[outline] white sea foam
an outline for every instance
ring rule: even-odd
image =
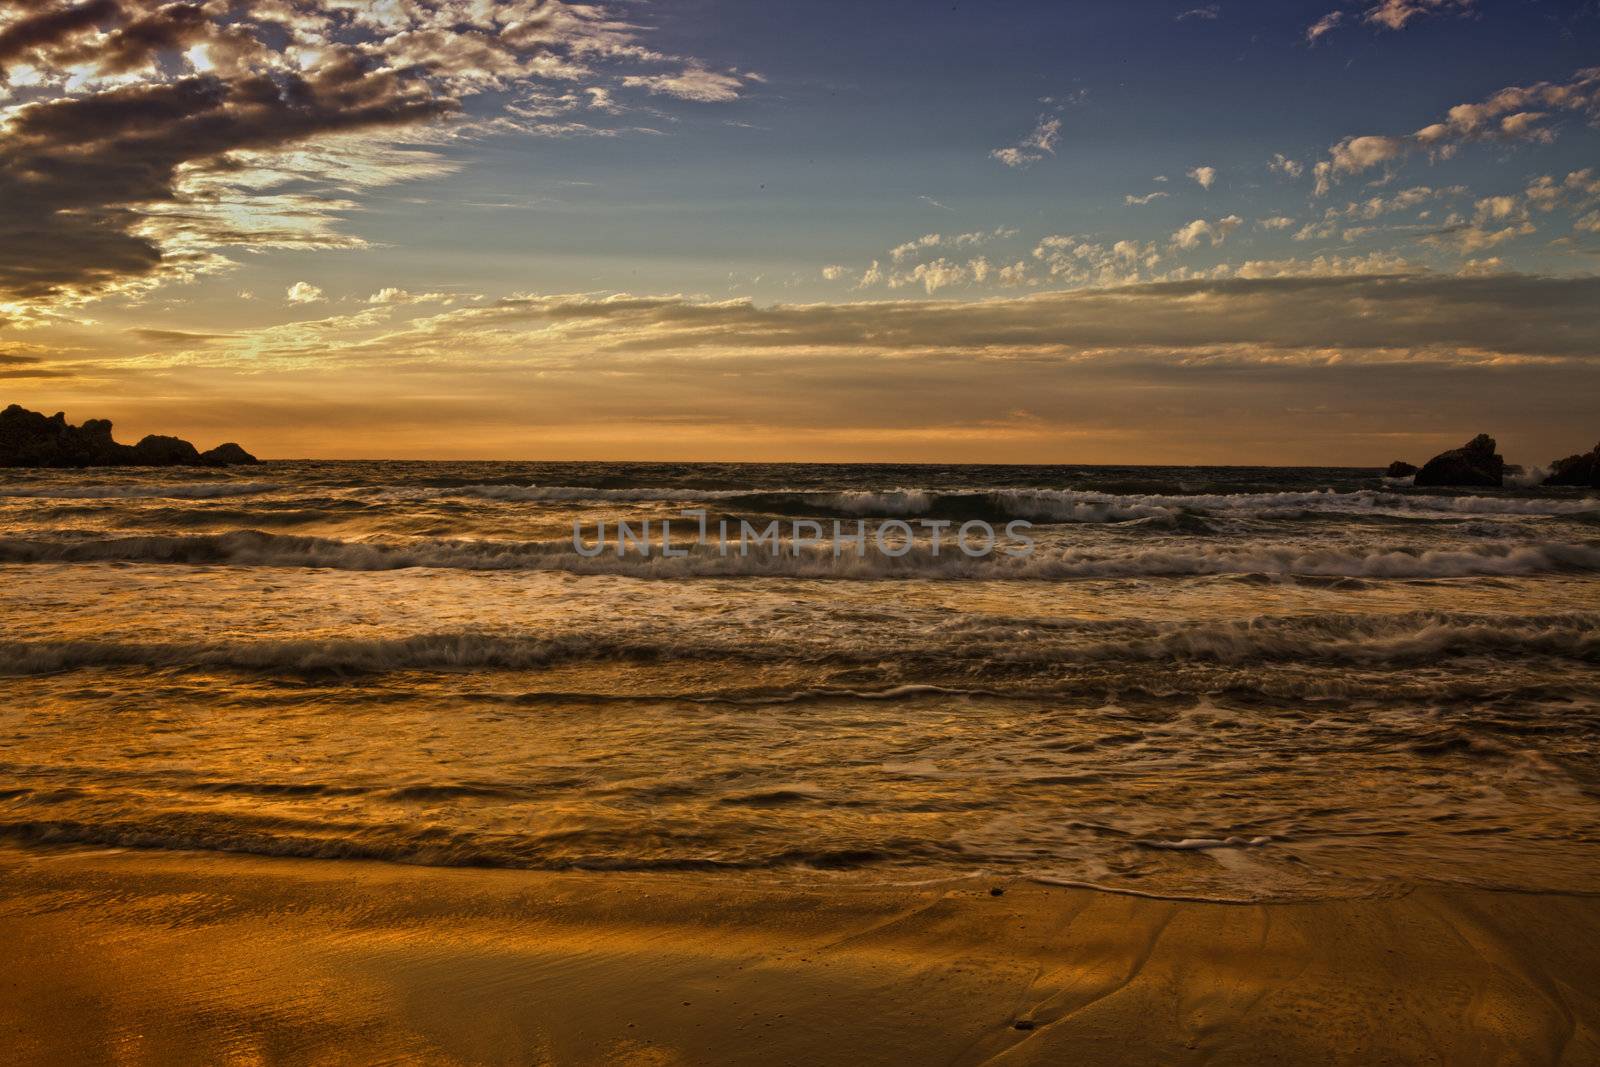
[[[1268,844],[1273,840],[1270,836],[1262,836],[1246,837],[1231,835],[1224,838],[1186,838],[1174,841],[1140,839],[1136,843],[1146,848],[1177,851],[1256,847]]]

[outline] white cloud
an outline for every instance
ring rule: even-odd
[[[846,266],[835,264],[830,264],[821,268],[821,274],[824,279],[830,281],[836,281],[845,277],[853,272]]]
[[[1343,138],[1330,149],[1328,159],[1316,163],[1317,193],[1322,196],[1342,176],[1354,174],[1401,159],[1414,150],[1426,151],[1434,159],[1449,158],[1464,143],[1474,141],[1523,141],[1549,144],[1556,132],[1545,124],[1553,112],[1582,111],[1594,117],[1600,110],[1600,67],[1581,69],[1566,83],[1543,82],[1501,89],[1480,102],[1457,105],[1448,110],[1443,120],[1423,127],[1408,136],[1372,135]]]
[[[1204,189],[1208,190],[1212,188],[1217,175],[1216,168],[1209,166],[1199,166],[1187,171],[1188,176]]]
[[[1268,164],[1269,170],[1282,174],[1292,179],[1298,179],[1304,172],[1305,168],[1303,163],[1289,158],[1280,153],[1275,153],[1272,161]]]
[[[1558,183],[1549,175],[1537,178],[1527,187],[1525,194],[1530,205],[1544,212],[1549,212],[1564,204],[1575,204],[1581,206],[1600,201],[1600,176],[1596,176],[1593,167],[1567,173],[1564,180]]]
[[[1418,17],[1452,10],[1464,15],[1472,12],[1474,0],[1381,0],[1362,13],[1362,21],[1367,24],[1391,30],[1399,30]],[[1312,44],[1345,22],[1345,12],[1335,10],[1316,21],[1306,30],[1306,40]]]
[[[1182,21],[1191,19],[1210,20],[1217,20],[1220,16],[1220,6],[1216,4],[1210,4],[1205,6],[1189,9],[1175,16],[1175,21]]]
[[[1142,196],[1136,196],[1131,194],[1124,196],[1125,204],[1129,206],[1143,205],[1147,205],[1158,199],[1167,197],[1169,194],[1163,191],[1155,191]]]
[[[296,304],[306,304],[318,302],[324,299],[323,290],[316,286],[300,280],[287,288],[286,295],[288,302]]]
[[[370,295],[366,302],[373,305],[403,305],[430,302],[448,301],[452,299],[450,294],[439,292],[413,293],[403,289],[394,287],[385,287]]]
[[[1238,215],[1229,215],[1213,223],[1203,219],[1195,219],[1172,234],[1170,243],[1177,249],[1188,250],[1196,247],[1205,239],[1213,246],[1221,245],[1231,233],[1241,225],[1243,221]]]
[[[1315,44],[1318,40],[1338,27],[1344,21],[1344,13],[1340,11],[1333,11],[1314,22],[1306,30],[1305,38],[1308,43]]]
[[[1362,21],[1392,30],[1400,30],[1414,19],[1420,16],[1453,9],[1463,14],[1468,13],[1473,5],[1473,0],[1382,0],[1366,11]]]
[[[622,80],[623,86],[642,88],[653,94],[670,96],[696,102],[727,102],[738,98],[746,80],[757,81],[765,80],[758,75],[715,72],[701,66],[690,65],[673,74],[635,75],[625,76]]]
[[[915,256],[927,250],[940,247],[963,248],[976,247],[993,241],[1015,237],[1018,232],[1015,228],[1002,226],[986,231],[976,231],[954,234],[928,233],[892,248],[889,253],[891,260],[898,263]]]
[[[889,280],[890,288],[899,288],[910,285],[921,285],[929,295],[941,289],[967,281],[971,275],[968,269],[941,257],[930,262],[917,264],[911,271],[894,275]]]
[[[1434,199],[1465,195],[1468,191],[1464,186],[1455,186],[1435,188],[1427,186],[1415,186],[1397,192],[1387,197],[1381,195],[1372,197],[1358,203],[1352,202],[1341,212],[1346,218],[1375,219],[1383,215],[1413,209]]]
[[[1241,263],[1233,270],[1232,276],[1243,279],[1332,277],[1362,275],[1381,275],[1419,273],[1420,269],[1403,258],[1386,252],[1377,252],[1366,255],[1350,257],[1321,255],[1308,259],[1290,258],[1275,260],[1251,260]]]
[[[1029,265],[1025,260],[1019,260],[1009,266],[1001,267],[998,272],[999,283],[1008,286],[1014,286],[1024,284],[1027,280]]]
[[[1047,155],[1054,155],[1060,139],[1061,120],[1041,115],[1033,131],[1013,146],[991,150],[990,156],[1011,168],[1025,167],[1042,159]]]
[[[1270,230],[1283,230],[1293,225],[1293,219],[1283,216],[1273,216],[1257,220],[1258,227]]]
[[[1120,285],[1139,281],[1144,273],[1154,269],[1162,258],[1154,243],[1120,239],[1108,247],[1103,243],[1072,235],[1049,235],[1040,240],[1032,253],[1033,257],[1045,264],[1052,280],[1071,284]]]

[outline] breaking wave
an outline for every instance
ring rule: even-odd
[[[922,541],[897,558],[870,549],[861,557],[848,548],[836,557],[831,544],[780,543],[778,551],[759,545],[743,556],[733,542],[724,556],[715,546],[685,546],[686,557],[616,553],[613,546],[591,559],[574,551],[570,539],[531,541],[445,540],[382,542],[237,531],[211,535],[172,535],[48,540],[0,537],[0,563],[106,562],[323,568],[367,572],[417,567],[475,570],[541,570],[670,580],[721,577],[1055,581],[1069,579],[1246,574],[1284,577],[1402,579],[1509,576],[1600,570],[1600,545],[1589,543],[1496,541],[1449,549],[1424,549],[1403,545],[1327,549],[1287,544],[1209,545],[1111,548],[1038,547],[1028,556],[1008,556],[1002,551],[975,559],[947,543],[937,555]]]
[[[0,497],[47,499],[208,499],[255,495],[282,490],[282,485],[265,482],[230,482],[195,482],[166,484],[134,483],[90,485],[24,486],[0,488]]]
[[[1066,623],[1033,633],[1026,648],[1015,648],[1016,624],[1004,619],[971,620],[945,633],[921,633],[896,642],[883,639],[821,645],[785,642],[781,633],[762,638],[720,638],[717,631],[596,633],[588,630],[547,634],[462,631],[396,637],[155,642],[68,639],[0,642],[0,674],[29,675],[92,667],[143,667],[344,674],[475,669],[534,670],[561,663],[588,661],[651,662],[708,659],[809,662],[831,666],[872,666],[893,658],[905,666],[960,672],[968,662],[989,664],[995,673],[1071,663],[1199,662],[1236,665],[1254,662],[1325,663],[1376,666],[1430,661],[1447,655],[1545,656],[1590,663],[1600,662],[1600,612],[1566,612],[1537,617],[1418,612],[1395,615],[1330,615],[1161,624],[1129,620]],[[913,682],[884,687],[804,687],[800,698],[898,699],[928,695],[992,695],[989,690],[948,689],[931,682]],[[742,691],[740,703],[787,702],[796,692]]]
[[[1184,512],[1267,513],[1286,510],[1312,510],[1336,513],[1373,511],[1498,515],[1567,515],[1600,510],[1600,498],[1540,498],[1501,496],[1458,496],[1366,490],[1347,492],[1331,490],[1222,494],[1114,494],[1082,490],[1012,488],[980,492],[909,488],[880,491],[785,491],[709,490],[686,488],[591,488],[575,486],[525,486],[492,484],[429,490],[440,496],[460,495],[501,501],[567,503],[676,503],[733,506],[761,512],[851,517],[1020,518],[1045,522],[1117,522],[1135,519],[1171,517]]]

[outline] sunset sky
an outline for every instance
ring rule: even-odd
[[[1600,421],[1600,10],[1594,0],[1222,0],[1218,3],[669,1],[598,4],[286,0],[247,3],[0,0],[0,402],[116,421],[119,438],[177,432],[204,447],[232,438],[264,456],[1350,464],[1420,459],[1485,430],[1513,462],[1538,463],[1594,445]]]

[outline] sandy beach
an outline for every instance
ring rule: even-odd
[[[557,874],[185,854],[7,850],[0,859],[0,935],[10,960],[0,991],[0,1021],[12,1063],[575,1063],[1119,1063],[1584,1064],[1600,1061],[1600,900],[1571,896],[1418,889],[1395,897],[1247,906],[1174,901],[1020,882],[971,881],[899,888],[813,881],[802,888],[738,876]]]

